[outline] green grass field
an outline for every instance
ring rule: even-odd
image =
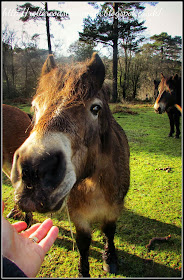
[[[90,274],[92,278],[127,278],[137,277],[141,278],[152,277],[162,278],[181,277],[182,271],[181,252],[182,199],[182,160],[181,139],[168,138],[169,128],[169,122],[166,114],[158,115],[154,113],[153,106],[144,104],[133,105],[127,104],[116,109],[114,105],[111,105],[111,109],[118,112],[114,114],[117,121],[124,129],[128,137],[130,148],[130,165],[131,177],[130,188],[125,200],[125,209],[120,218],[117,224],[115,240],[119,262],[119,271],[118,275],[110,275],[102,270],[102,260],[101,255],[103,248],[103,237],[96,224],[93,228],[93,238],[90,249]],[[55,243],[47,254],[37,277],[44,278],[78,278],[78,265],[79,255],[75,241],[73,251],[73,241],[71,237],[69,221],[65,210],[63,212],[52,214],[53,223],[59,227],[59,236]],[[2,195],[6,205],[5,216],[13,206],[13,189],[8,179],[4,176],[2,191]],[[171,235],[171,238],[167,242],[156,243],[150,251],[146,246],[153,237],[163,237]],[[34,222],[41,222],[46,218],[51,216],[51,214],[46,215],[34,213]],[[28,113],[28,106],[19,106],[23,109],[25,108]],[[75,237],[75,229],[72,224],[73,233]],[[15,222],[10,218],[11,223]]]

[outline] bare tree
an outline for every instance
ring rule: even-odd
[[[16,90],[15,76],[14,57],[14,52],[15,38],[16,34],[14,30],[10,30],[8,25],[7,24],[2,32],[3,50],[3,70],[4,78],[6,81],[8,96],[10,99]]]
[[[50,29],[50,22],[49,17],[53,18],[60,23],[64,20],[65,20],[69,19],[69,15],[65,13],[58,10],[48,10],[48,4],[47,2],[43,3],[41,2],[44,6],[44,8],[38,6],[34,6],[30,3],[26,3],[22,5],[18,5],[17,7],[17,11],[23,14],[21,18],[20,16],[20,20],[24,22],[28,22],[30,20],[35,20],[33,21],[40,20],[45,20],[47,37],[48,46],[48,50],[49,54],[52,54],[51,38]]]

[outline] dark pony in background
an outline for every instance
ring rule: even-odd
[[[180,118],[182,110],[181,105],[181,79],[177,74],[168,78],[166,78],[161,72],[161,81],[154,81],[155,90],[154,91],[155,102],[154,106],[155,112],[161,114],[165,112],[167,112],[169,118],[170,124],[170,131],[168,135],[170,137],[172,137],[175,131],[174,126],[176,130],[175,138],[179,138],[180,132]]]

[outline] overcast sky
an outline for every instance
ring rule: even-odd
[[[70,20],[62,21],[64,28],[63,28],[57,23],[52,20],[51,25],[51,32],[54,36],[53,40],[57,43],[58,41],[62,42],[62,45],[60,49],[63,55],[67,55],[67,50],[70,44],[77,40],[79,38],[78,31],[83,31],[83,19],[89,15],[94,18],[98,10],[94,9],[88,2],[70,2],[72,1],[64,2],[57,2],[53,1],[48,3],[48,9],[56,9],[62,11],[69,14]],[[147,5],[139,20],[145,20],[145,26],[147,27],[146,34],[147,37],[151,36],[155,34],[159,34],[162,32],[166,32],[173,37],[176,36],[182,36],[183,16],[182,12],[183,10],[183,1],[168,1],[170,2],[160,1],[156,6]],[[23,24],[20,20],[19,22],[20,14],[16,13],[16,5],[27,3],[24,1],[20,2],[3,1],[1,4],[2,25],[2,29],[7,22],[11,30],[14,29],[16,32],[17,41],[20,37],[21,42],[21,34],[23,30],[27,31],[31,36],[36,33],[40,34],[39,47],[47,49],[46,33],[45,22],[43,21],[33,22],[33,21]],[[42,2],[30,2],[31,4],[43,7]]]

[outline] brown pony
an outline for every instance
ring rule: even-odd
[[[13,156],[15,152],[29,136],[31,129],[31,119],[30,115],[29,115],[17,108],[9,105],[3,104],[3,108],[2,106],[3,111],[2,115],[3,119],[3,164],[2,169],[6,176],[10,179],[11,170],[13,161]],[[19,212],[16,206],[15,206],[8,215],[7,217],[12,217],[16,216]],[[29,225],[30,224],[31,218],[30,214],[26,217],[26,221]]]
[[[170,137],[173,135],[174,131],[174,127],[176,127],[176,133],[175,138],[179,138],[180,132],[180,117],[182,112],[181,103],[181,79],[177,74],[168,78],[163,75],[163,73],[161,73],[161,81],[159,82],[154,81],[155,87],[155,102],[154,106],[155,112],[161,114],[165,112],[167,112],[169,118],[170,124],[170,131],[168,136]]]
[[[19,109],[15,107],[9,105],[3,104],[3,114],[2,112],[3,120],[3,172],[8,176],[6,177],[10,178],[11,170],[13,161],[13,157],[14,153],[22,144],[28,137],[30,133],[31,129],[31,120],[29,116],[25,113]]]
[[[127,138],[123,130],[114,119],[108,106],[106,93],[102,88],[105,75],[105,67],[99,56],[95,52],[90,61],[73,66],[69,69],[61,69],[56,66],[53,56],[49,56],[42,69],[42,73],[37,91],[32,103],[35,112],[33,129],[29,137],[15,153],[11,177],[15,190],[15,199],[22,211],[37,211],[42,213],[60,210],[67,203],[70,216],[76,228],[76,240],[80,255],[79,271],[81,276],[88,277],[89,273],[88,253],[91,240],[91,224],[96,221],[101,222],[102,229],[107,239],[103,256],[105,269],[112,273],[117,273],[117,259],[113,242],[117,220],[123,207],[123,201],[129,187],[129,148]]]

